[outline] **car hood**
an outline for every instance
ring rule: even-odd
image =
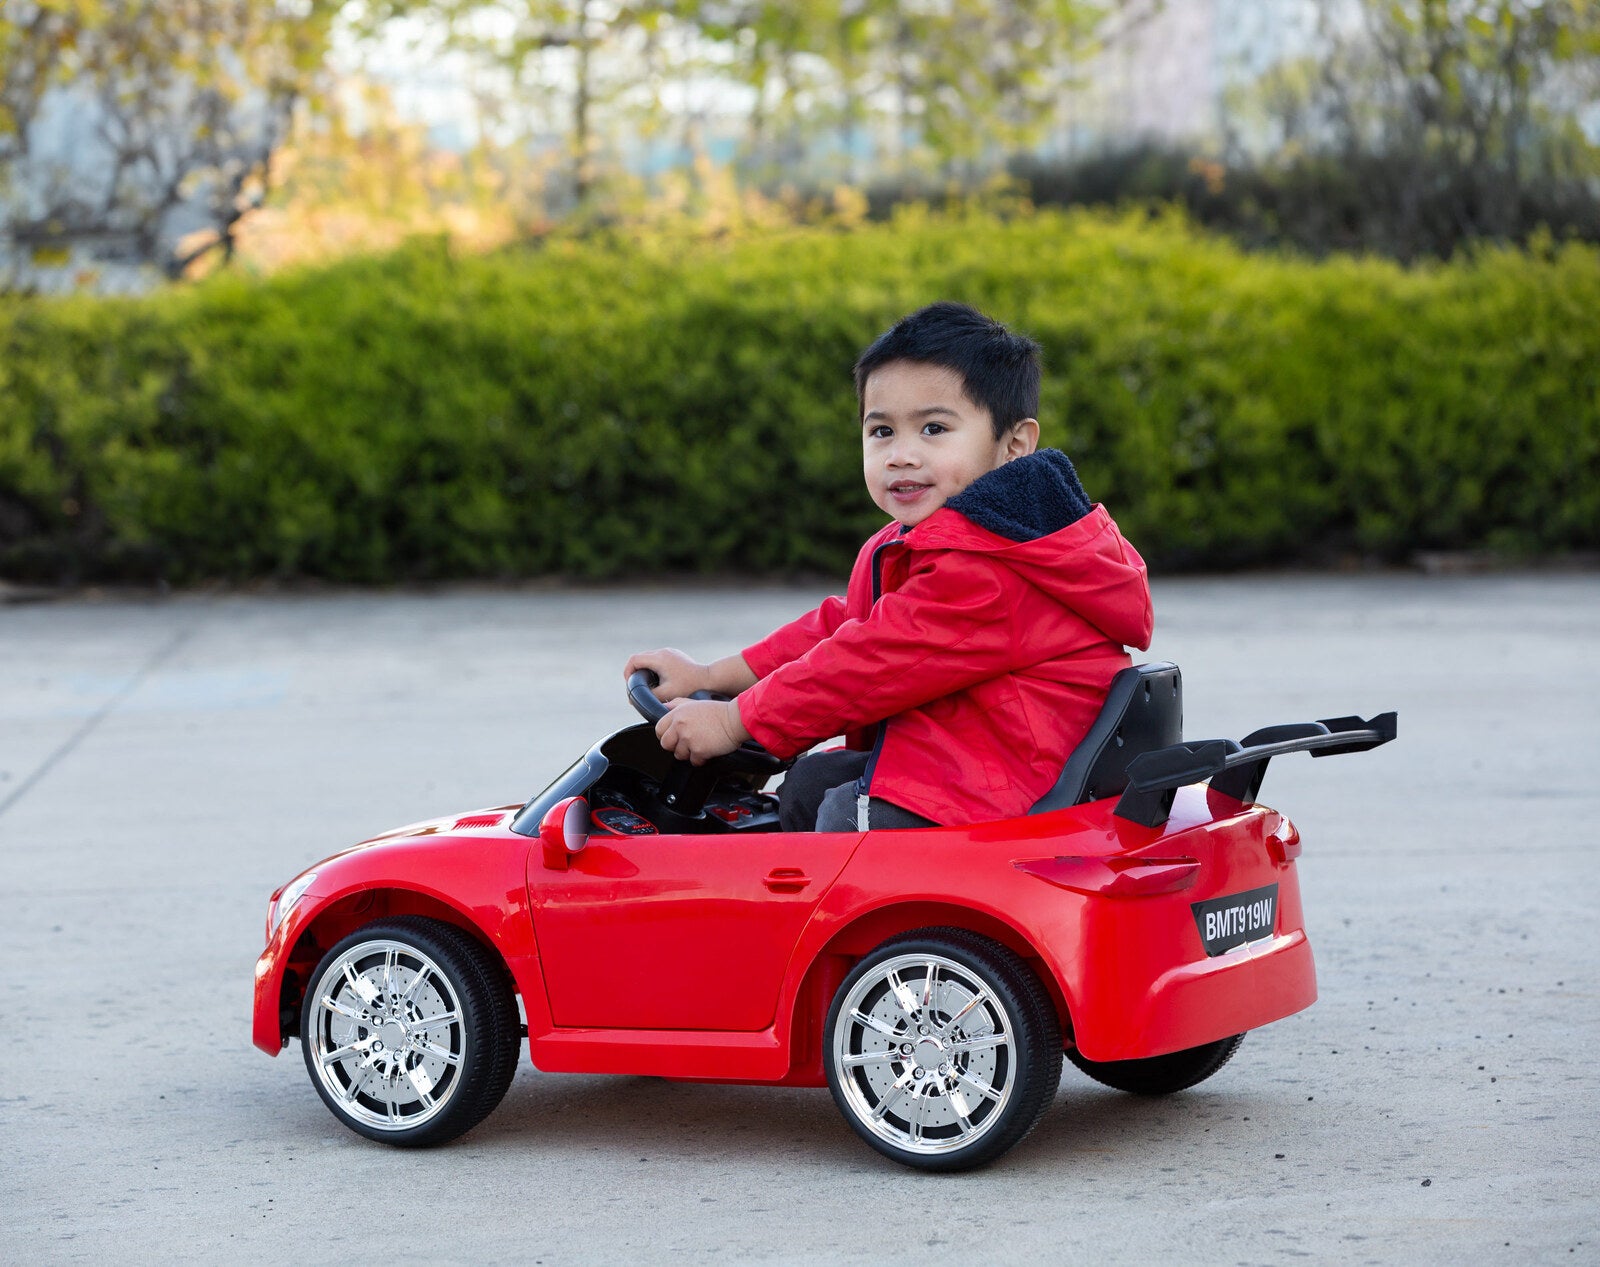
[[[358,848],[404,838],[408,839],[443,834],[455,835],[494,832],[508,827],[514,815],[522,806],[518,803],[426,820],[389,830],[360,842]]]
[[[424,820],[380,833],[324,857],[310,870],[355,853],[380,847],[406,844],[430,837],[443,837],[451,840],[505,834],[521,804],[515,804]]]

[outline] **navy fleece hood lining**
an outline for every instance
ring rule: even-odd
[[[1067,454],[1055,449],[1046,449],[1012,460],[986,473],[946,502],[945,506],[992,533],[1016,542],[1026,542],[1051,535],[1089,515],[1092,505]]]

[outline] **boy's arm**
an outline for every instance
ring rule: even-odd
[[[779,668],[804,656],[821,642],[833,636],[847,620],[852,595],[858,610],[867,609],[873,585],[872,576],[876,551],[887,540],[899,535],[901,530],[898,524],[889,523],[863,543],[852,566],[846,597],[832,596],[826,598],[812,611],[781,627],[743,652],[744,659],[757,678],[764,678]]]
[[[881,720],[912,707],[997,676],[1013,668],[1014,642],[1000,565],[967,553],[956,567],[949,553],[925,554],[903,586],[879,600],[865,620],[846,620],[804,654],[771,670],[736,700],[743,726],[759,742],[781,757],[801,752],[816,741]]]
[[[820,642],[832,636],[845,621],[846,603],[843,597],[830,596],[810,612],[783,626],[743,651],[741,659],[754,676],[753,680],[765,677],[779,667],[803,656]]]

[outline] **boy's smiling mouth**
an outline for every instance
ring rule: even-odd
[[[887,488],[889,493],[896,501],[902,503],[912,501],[933,487],[931,484],[905,480],[898,480],[888,483]]]

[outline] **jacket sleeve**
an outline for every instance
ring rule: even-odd
[[[888,718],[900,712],[1005,673],[1014,667],[1004,564],[963,551],[929,551],[920,553],[905,584],[879,599],[865,619],[846,620],[804,654],[776,668],[737,698],[741,719],[752,736],[775,754],[787,758],[820,740]]]
[[[824,639],[831,637],[845,620],[846,600],[837,596],[830,596],[810,612],[783,626],[743,651],[745,661],[758,678],[765,678],[777,668],[803,656]]]

